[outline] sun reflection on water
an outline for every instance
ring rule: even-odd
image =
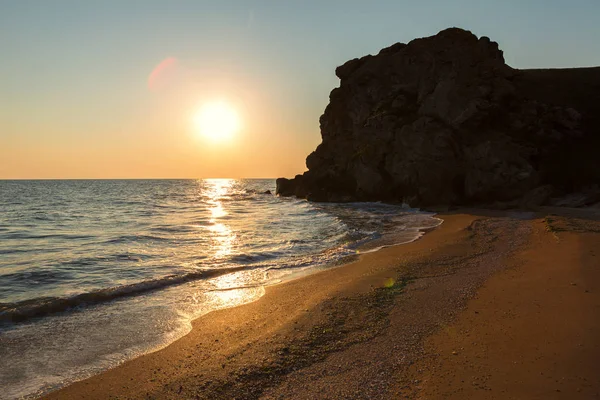
[[[224,209],[220,201],[213,205],[215,206],[214,207],[210,209],[211,213],[211,218],[210,222],[214,222],[217,218],[220,218],[227,215],[228,214]]]
[[[235,306],[250,302],[262,296],[265,291],[263,286],[253,285],[253,279],[246,273],[241,271],[234,273],[226,274],[216,278],[212,282],[216,288],[206,293],[207,299],[218,308],[223,308]]]
[[[223,201],[233,194],[236,181],[232,179],[207,179],[200,182],[203,186],[203,194],[209,198],[205,201],[209,204],[210,217],[209,224],[206,228],[210,235],[211,249],[216,260],[224,260],[233,253],[237,237],[236,233],[227,223],[225,218],[229,213],[226,207],[227,202]],[[264,292],[264,288],[249,286],[252,282],[249,273],[240,271],[223,275],[210,280],[215,289],[205,293],[207,301],[217,308],[231,307],[237,305],[246,303],[260,297]]]
[[[223,205],[222,199],[229,194],[235,182],[233,179],[208,179],[203,181],[205,191],[205,195],[209,196],[208,202],[211,215],[207,229],[211,232],[211,246],[214,251],[214,255],[216,259],[221,259],[227,257],[232,253],[234,244],[236,239],[236,235],[229,226],[219,220],[228,214]]]

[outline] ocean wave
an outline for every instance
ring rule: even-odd
[[[139,262],[148,256],[141,254],[124,254],[116,254],[108,256],[84,257],[79,258],[67,261],[60,262],[62,266],[88,266],[97,265],[98,263],[115,261],[118,262]]]
[[[249,201],[256,200],[255,196],[249,195],[237,195],[239,196],[224,197],[219,199],[219,201],[227,203],[232,202],[245,201]]]
[[[68,271],[52,268],[46,269],[28,270],[10,273],[5,273],[0,276],[4,282],[19,283],[26,283],[30,285],[43,283],[44,284],[61,282],[72,278],[72,273]]]
[[[244,254],[240,254],[232,256],[229,260],[229,262],[238,263],[251,263],[269,260],[274,259],[282,255],[280,252],[257,252],[259,253]]]
[[[293,245],[296,244],[300,244],[307,243],[310,241],[303,239],[290,239],[292,240],[288,240],[286,243]]]
[[[143,201],[137,200],[116,199],[112,201],[112,205],[115,206],[125,205],[126,206],[144,206],[146,205]]]
[[[163,237],[152,235],[123,235],[118,237],[112,238],[105,241],[102,243],[109,244],[113,244],[133,242],[142,241],[168,241],[171,239]]]
[[[426,233],[438,227],[443,223],[443,219],[433,217],[433,214],[428,216],[429,218],[418,221],[417,219],[408,224],[398,226],[394,229],[376,237],[374,240],[366,240],[359,244],[361,245],[354,247],[362,253],[366,253],[375,252],[385,248],[413,242],[419,239]]]
[[[179,225],[177,226],[158,226],[150,228],[150,231],[154,232],[173,233],[185,233],[194,232],[198,229],[196,227],[188,225]]]
[[[23,232],[10,232],[3,235],[4,239],[53,239],[72,240],[89,239],[93,239],[94,236],[87,235],[67,234],[35,234]]]
[[[45,297],[13,303],[0,303],[0,323],[14,323],[23,322],[33,318],[37,318],[66,311],[81,306],[89,306],[116,300],[122,298],[140,295],[160,289],[199,280],[208,279],[247,269],[246,267],[234,267],[210,270],[205,270],[179,275],[172,275],[156,279],[148,280],[132,284],[97,290],[63,298],[55,297]]]
[[[31,252],[36,250],[30,249],[17,249],[13,248],[11,249],[0,249],[0,255],[15,254],[26,253]],[[1,236],[0,238],[1,240]]]

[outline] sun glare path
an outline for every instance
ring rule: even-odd
[[[223,205],[222,198],[228,194],[235,180],[230,179],[208,179],[203,181],[207,193],[211,198],[207,201],[210,206],[211,217],[210,221],[211,225],[206,228],[212,233],[211,238],[214,254],[217,259],[221,259],[231,254],[236,239],[236,235],[229,226],[219,220],[228,214]]]
[[[208,103],[201,107],[194,117],[194,122],[199,134],[212,141],[220,141],[229,140],[240,130],[241,124],[239,116],[235,109],[230,104],[220,101]]]

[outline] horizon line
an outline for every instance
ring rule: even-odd
[[[273,177],[240,177],[236,178],[228,177],[230,178],[220,177],[203,177],[201,178],[0,178],[0,181],[65,181],[69,180],[74,181],[105,180],[163,180],[206,180],[217,179],[240,180],[244,179],[251,180],[255,180],[278,179]]]

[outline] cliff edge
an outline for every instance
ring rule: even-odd
[[[518,202],[547,203],[553,197],[581,191],[588,193],[582,203],[600,202],[598,187],[600,177],[600,68],[587,68],[556,70],[516,70],[507,65],[497,43],[458,28],[450,28],[434,36],[396,44],[372,55],[349,61],[335,70],[341,82],[330,94],[330,102],[320,120],[322,143],[306,159],[307,172],[292,179],[277,178],[277,193],[282,196],[295,196],[316,201],[403,201],[413,206],[480,204],[498,202]]]

